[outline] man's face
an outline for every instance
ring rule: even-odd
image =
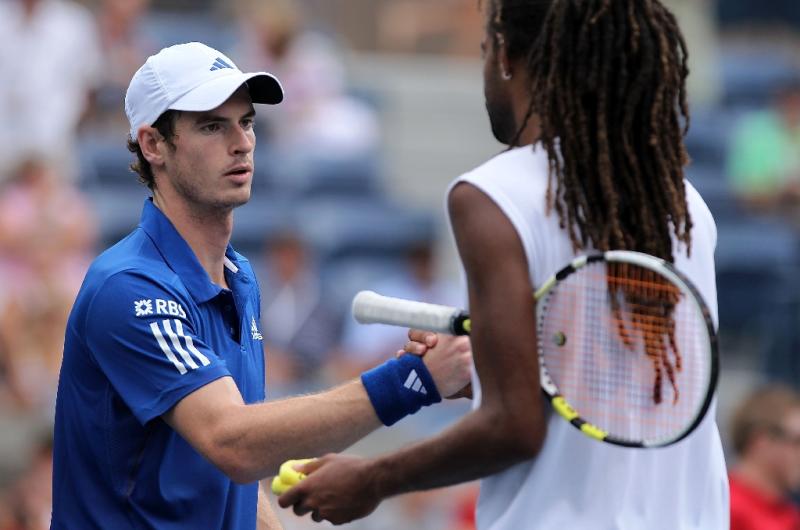
[[[166,149],[164,182],[158,182],[158,187],[171,186],[176,192],[193,210],[225,212],[246,203],[250,197],[253,172],[253,151],[255,144],[253,125],[255,113],[246,87],[241,87],[224,103],[215,109],[204,112],[181,112],[175,123],[174,150]]]
[[[490,122],[493,135],[500,142],[507,145],[511,142],[517,131],[517,125],[515,120],[511,98],[510,83],[506,80],[502,79],[499,54],[503,52],[499,48],[496,36],[488,28],[481,43],[482,56],[484,63],[483,75],[484,79],[484,89],[485,103]]]
[[[774,470],[782,487],[789,491],[796,491],[800,486],[800,410],[794,410],[781,422],[780,431],[775,437],[772,450]]]
[[[800,128],[800,85],[784,92],[779,98],[778,103],[778,107],[784,121],[790,129]]]

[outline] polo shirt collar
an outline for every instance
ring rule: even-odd
[[[190,247],[163,212],[153,204],[151,197],[145,200],[139,226],[147,233],[171,270],[177,274],[197,304],[205,303],[220,294],[224,289],[212,282],[209,276]],[[236,260],[233,248],[229,243],[226,252],[225,266],[229,273],[237,276],[240,268]]]

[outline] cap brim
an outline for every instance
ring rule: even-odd
[[[279,81],[273,75],[264,72],[256,73],[236,73],[215,79],[196,87],[181,97],[168,107],[169,109],[187,111],[208,111],[221,105],[241,86],[246,83],[249,89],[251,99],[253,103],[266,104],[277,104],[283,100],[283,91]]]

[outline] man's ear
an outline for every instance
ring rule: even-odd
[[[163,137],[155,127],[147,126],[141,126],[137,133],[137,139],[144,158],[149,162],[151,166],[162,166],[164,163],[163,149],[165,144]]]
[[[497,51],[496,49],[497,63],[500,69],[500,76],[503,80],[508,81],[512,79],[514,74],[512,64],[509,58],[507,41],[502,33],[497,33],[496,37]]]

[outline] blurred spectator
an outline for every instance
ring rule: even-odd
[[[454,503],[455,506],[453,514],[452,530],[475,530],[476,526],[476,519],[475,514],[477,502],[479,494],[479,487],[473,484],[469,484],[464,487],[455,498]]]
[[[800,77],[796,77],[779,89],[772,108],[752,113],[744,117],[735,132],[729,155],[728,171],[735,191],[745,204],[755,210],[765,212],[778,211],[788,216],[795,222],[800,221],[800,128]]]
[[[421,242],[408,250],[406,274],[388,278],[373,286],[364,286],[383,295],[418,301],[455,306],[461,306],[460,292],[452,283],[436,278],[433,248],[433,240]],[[353,377],[378,362],[391,356],[408,341],[406,328],[377,324],[363,325],[350,318],[346,322],[341,343],[335,356],[333,367],[338,378],[348,378]]]
[[[8,173],[20,163],[24,154],[36,150],[48,153],[68,177],[75,177],[76,160],[74,156],[76,129],[87,107],[90,93],[96,84],[101,68],[100,49],[95,25],[90,13],[83,7],[68,0],[5,0],[0,3],[0,87],[0,115],[8,126],[0,128],[0,183],[8,177]]]
[[[0,507],[0,530],[46,530],[50,528],[50,519],[52,507],[52,490],[51,486],[52,470],[52,434],[48,433],[39,440],[31,462],[28,468],[11,487],[7,495],[7,514],[5,520]]]
[[[21,527],[16,523],[8,492],[1,488],[0,489],[0,530],[21,530]]]
[[[129,128],[122,104],[127,87],[133,75],[148,55],[157,52],[157,46],[146,38],[142,30],[143,18],[150,5],[150,0],[95,0],[96,17],[102,51],[102,68],[89,116],[91,132],[101,136],[109,134],[124,137]]]
[[[732,440],[738,459],[730,474],[731,530],[795,530],[800,528],[800,510],[789,498],[800,486],[800,396],[787,388],[773,387],[755,391],[741,403],[733,416],[731,426]]]
[[[4,283],[0,304],[0,351],[6,356],[3,360],[8,384],[20,406],[50,406],[60,364],[67,316],[93,251],[96,227],[88,205],[81,195],[56,171],[53,163],[42,157],[32,157],[21,164],[8,185],[0,195],[0,277],[14,279]]]
[[[763,35],[767,39],[781,38],[786,31],[800,31],[800,11],[797,5],[797,0],[771,0],[766,4],[763,0],[719,0],[718,16],[722,25],[727,26],[725,30],[744,30],[751,34]]]
[[[424,0],[392,0],[383,3],[378,20],[378,46],[383,50],[398,52],[424,52],[443,53],[476,57],[480,54],[478,44],[483,30],[481,12],[474,0],[451,0],[436,2]]]
[[[333,44],[321,34],[308,30],[297,2],[290,0],[238,0],[237,7],[240,41],[236,46],[235,56],[240,57],[238,65],[245,69],[270,71],[281,79],[286,97],[282,104],[258,115],[261,125],[266,124],[267,134],[258,138],[268,140],[278,155],[336,159],[363,155],[376,150],[378,139],[378,124],[373,110],[361,101],[348,94],[345,70]]]
[[[300,237],[293,233],[285,232],[272,238],[267,246],[264,272],[261,276],[262,286],[262,316],[269,383],[283,385],[300,384],[311,385],[338,339],[340,328],[338,318],[323,297],[318,272],[312,261],[307,247]]]

